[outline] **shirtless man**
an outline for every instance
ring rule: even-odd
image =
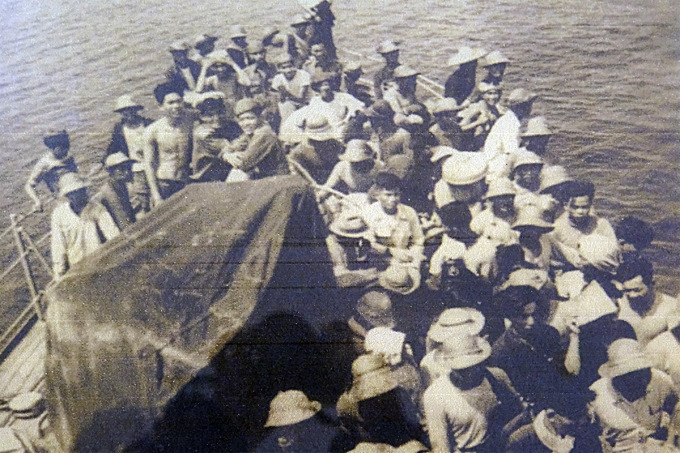
[[[164,200],[185,187],[189,177],[193,138],[192,136],[193,122],[184,111],[182,96],[171,86],[164,84],[155,88],[154,94],[164,113],[162,118],[149,125],[144,135],[144,163],[151,196],[151,202],[154,207]]]

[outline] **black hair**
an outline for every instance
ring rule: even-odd
[[[199,104],[197,107],[199,114],[203,115],[218,114],[223,114],[226,112],[226,108],[225,104],[223,100],[218,98],[208,98]]]
[[[181,90],[173,84],[169,83],[165,83],[157,86],[154,90],[154,96],[158,104],[163,104],[165,97],[171,93],[175,93],[182,97],[183,95]]]
[[[390,191],[396,191],[400,192],[402,189],[402,184],[400,178],[396,175],[392,173],[383,171],[377,174],[375,180],[375,184],[378,189]]]
[[[60,147],[70,148],[70,141],[68,132],[65,129],[56,133],[50,134],[44,137],[43,142],[48,148],[53,149]]]
[[[650,285],[653,283],[654,271],[652,263],[646,259],[641,257],[637,259],[629,261],[624,261],[619,267],[616,275],[615,280],[622,283],[635,278],[638,276],[642,276],[642,280],[646,285]]]
[[[576,181],[570,189],[570,194],[572,198],[586,196],[592,201],[594,197],[595,189],[594,184],[590,181]]]
[[[649,246],[652,242],[654,238],[654,232],[652,228],[649,224],[638,218],[633,216],[626,216],[619,221],[615,228],[615,233],[617,238],[634,245],[637,250],[641,250]]]
[[[463,202],[453,202],[442,206],[439,210],[439,216],[443,225],[450,229],[468,229],[471,221],[471,214],[468,205]]]
[[[514,318],[519,316],[523,316],[523,311],[525,306],[531,303],[536,303],[538,309],[541,304],[541,296],[539,291],[533,287],[529,286],[511,286],[494,296],[494,303],[500,310],[503,315],[508,318]]]

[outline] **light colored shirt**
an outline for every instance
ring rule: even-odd
[[[310,76],[305,70],[297,70],[292,80],[288,80],[283,74],[277,74],[272,81],[272,89],[279,91],[285,90],[288,93],[297,98],[302,98],[305,93],[305,89],[309,87],[311,82]]]
[[[100,203],[90,203],[78,216],[71,208],[68,201],[63,201],[54,208],[51,218],[51,254],[53,262],[53,271],[56,276],[62,275],[75,264],[99,248],[104,242],[114,238],[120,232],[114,221],[108,212]]]
[[[422,247],[424,243],[424,234],[416,211],[411,207],[401,204],[397,205],[397,213],[389,215],[385,212],[379,202],[375,202],[366,209],[364,216],[365,220],[369,228],[375,235],[378,240],[388,247],[394,247],[404,249],[409,249],[413,247]]]
[[[463,258],[466,248],[465,244],[445,234],[442,238],[442,243],[435,252],[430,260],[429,273],[434,276],[439,276],[441,275],[443,263],[449,260],[454,260],[459,258]]]
[[[668,319],[680,316],[680,301],[666,294],[657,292],[652,306],[646,313],[642,315],[632,309],[629,304],[628,300],[624,297],[618,300],[618,304],[620,308],[619,314],[619,318],[629,323],[635,331],[638,341],[644,346],[657,336],[668,330]]]

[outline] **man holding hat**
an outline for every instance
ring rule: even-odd
[[[293,30],[291,36],[293,40],[290,50],[290,54],[293,58],[294,64],[296,68],[301,68],[303,63],[306,61],[310,54],[309,27],[309,19],[301,14],[296,14],[293,18],[290,24]]]
[[[142,212],[148,212],[150,208],[149,189],[144,168],[144,133],[147,126],[153,121],[139,114],[143,107],[129,95],[122,95],[117,99],[114,110],[122,119],[114,126],[110,143],[106,152],[107,157],[120,152],[133,160],[132,167],[133,177],[130,198],[135,213]]]
[[[34,166],[25,185],[25,191],[34,204],[32,208],[36,211],[41,212],[43,207],[42,202],[37,194],[36,189],[40,182],[44,181],[51,193],[56,194],[60,191],[60,181],[63,175],[67,173],[77,173],[78,169],[72,157],[68,155],[70,144],[69,134],[65,130],[48,132],[43,139],[44,144],[50,151],[42,156]]]
[[[521,121],[530,116],[533,103],[537,95],[522,88],[519,88],[512,91],[507,99],[508,109],[495,123],[489,132],[484,145],[484,152],[488,157],[491,164],[492,162],[492,172],[501,176],[507,176],[512,168],[511,164],[514,157],[519,149]]]
[[[360,62],[356,61],[350,61],[343,64],[343,75],[344,91],[362,102],[366,106],[373,104],[373,97],[371,93],[371,88],[360,80],[363,73],[363,68]]]
[[[590,405],[590,410],[602,429],[601,437],[606,452],[618,452],[631,451],[669,453],[678,451],[678,436],[680,424],[678,408],[678,394],[670,377],[661,371],[652,368],[650,361],[637,341],[633,339],[617,339],[607,349],[608,361],[599,368],[600,379],[589,388],[595,393],[595,399]]]
[[[425,414],[432,450],[436,453],[463,452],[494,453],[502,451],[503,442],[502,429],[506,424],[520,413],[522,408],[519,398],[506,374],[500,369],[487,367],[484,363],[491,353],[491,346],[484,338],[474,335],[448,336],[441,347],[434,352],[433,359],[446,373],[435,379],[425,392],[423,399]]]
[[[286,163],[283,149],[276,135],[268,123],[261,119],[261,107],[254,99],[246,98],[241,100],[236,104],[234,113],[242,134],[227,146],[223,151],[222,156],[233,168],[228,177],[226,182],[234,182],[269,177],[286,173]]]
[[[54,278],[59,279],[75,264],[99,248],[103,242],[113,239],[120,232],[108,211],[101,203],[90,203],[85,182],[75,173],[68,173],[63,176],[59,194],[66,199],[54,208],[51,218],[51,252]]]
[[[123,230],[135,222],[136,219],[134,210],[130,200],[127,184],[132,182],[133,176],[132,169],[134,161],[122,153],[116,153],[108,156],[105,161],[105,167],[109,175],[109,179],[104,184],[93,199],[102,204],[108,211],[119,230]]]
[[[420,73],[414,69],[406,65],[401,65],[394,69],[394,77],[397,85],[387,90],[384,94],[384,98],[390,105],[395,113],[394,118],[394,123],[411,131],[410,126],[424,126],[426,131],[430,121],[430,115],[425,106],[416,98],[417,77]]]
[[[399,57],[400,50],[398,44],[389,40],[381,42],[376,51],[382,56],[385,61],[385,65],[374,75],[374,91],[376,99],[382,99],[385,91],[389,88],[389,84],[394,81],[394,72],[397,67],[400,66]]]

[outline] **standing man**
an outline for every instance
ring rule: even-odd
[[[377,49],[377,52],[385,59],[385,65],[378,71],[374,77],[374,90],[376,99],[382,99],[384,91],[387,89],[390,82],[394,82],[394,70],[400,65],[399,58],[399,54],[400,50],[396,42],[386,40],[381,43]]]
[[[186,90],[195,90],[197,81],[201,71],[201,66],[196,62],[189,58],[189,52],[190,48],[189,44],[184,41],[177,41],[171,45],[169,50],[174,60],[174,65],[170,68],[166,74],[167,82],[172,85],[177,92],[182,93]]]
[[[120,232],[107,210],[99,203],[89,203],[87,187],[83,181],[74,172],[64,175],[60,189],[60,196],[67,198],[57,205],[51,215],[51,252],[54,278],[58,280],[75,264],[96,250],[105,242],[114,238]]]
[[[118,229],[122,231],[135,222],[136,218],[130,199],[127,184],[131,182],[133,177],[132,168],[134,161],[121,153],[118,153],[108,156],[105,162],[105,166],[110,178],[102,187],[94,198],[107,209]]]
[[[165,199],[184,188],[189,178],[193,144],[193,121],[184,110],[182,95],[172,86],[165,83],[156,87],[154,94],[164,114],[162,118],[149,125],[144,135],[144,158],[146,175],[149,184],[152,206],[158,205]]]
[[[114,127],[110,143],[106,152],[107,157],[119,153],[132,158],[132,180],[130,200],[135,213],[144,213],[150,211],[150,199],[149,188],[144,167],[144,134],[147,126],[153,121],[139,114],[143,107],[134,101],[130,95],[123,95],[117,99],[114,111],[120,115],[121,119]]]
[[[478,60],[488,53],[484,49],[478,48],[473,49],[467,46],[462,46],[448,61],[448,65],[456,68],[445,82],[445,91],[444,96],[448,98],[454,98],[459,105],[471,96],[476,86],[476,72]]]
[[[77,173],[78,169],[72,157],[68,155],[70,147],[70,142],[68,133],[64,130],[56,132],[49,132],[43,139],[44,145],[51,150],[42,156],[33,168],[25,186],[25,191],[34,203],[33,210],[41,212],[43,207],[40,199],[35,190],[40,182],[44,181],[50,191],[54,194],[58,193],[60,188],[60,181],[63,175],[67,173]]]

